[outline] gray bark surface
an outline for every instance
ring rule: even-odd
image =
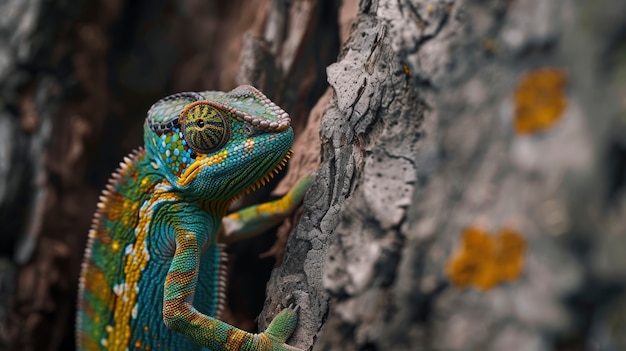
[[[609,1],[380,1],[361,1],[359,12],[337,62],[328,68],[328,81],[334,91],[321,123],[322,160],[316,180],[305,199],[303,216],[289,240],[284,263],[272,275],[264,314],[271,314],[287,299],[302,305],[301,324],[295,336],[297,346],[336,350],[620,350],[626,348],[626,295],[624,291],[626,234],[624,111],[624,25],[625,4]],[[487,290],[453,285],[447,268],[462,240],[463,231],[476,225],[493,234],[505,227],[515,228],[525,243],[522,275],[510,282],[502,282]],[[527,73],[542,68],[562,70],[566,76],[566,107],[558,121],[548,128],[528,134],[516,132],[514,95]]]

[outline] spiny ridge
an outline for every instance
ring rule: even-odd
[[[285,166],[293,153],[293,150],[289,149],[282,160],[278,162],[275,168],[271,170],[265,175],[261,177],[254,183],[241,193],[243,194],[248,194],[258,189],[263,186],[273,178],[275,174],[278,174],[281,169]],[[241,196],[237,197],[238,198]]]

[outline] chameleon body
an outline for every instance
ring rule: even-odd
[[[126,157],[101,196],[90,233],[80,278],[77,319],[77,347],[82,350],[297,350],[284,343],[296,327],[297,309],[287,308],[278,314],[265,332],[257,334],[246,332],[219,320],[224,301],[225,274],[223,244],[218,242],[218,237],[229,243],[251,236],[265,227],[258,222],[276,223],[281,216],[294,208],[308,186],[308,181],[301,182],[282,199],[227,215],[228,207],[235,198],[264,184],[288,160],[293,137],[289,115],[252,86],[241,86],[230,92],[178,93],[159,100],[149,110],[144,126],[144,147]]]

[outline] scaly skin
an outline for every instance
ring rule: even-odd
[[[104,192],[95,215],[81,272],[77,321],[77,344],[79,350],[297,350],[284,343],[296,327],[297,308],[287,308],[277,315],[264,333],[252,334],[218,320],[223,307],[225,279],[223,244],[218,242],[218,231],[231,242],[252,236],[291,212],[302,198],[312,179],[306,176],[282,199],[252,207],[230,215],[222,221],[232,200],[264,183],[289,157],[293,135],[288,115],[252,86],[242,86],[230,92],[180,93],[161,99],[150,108],[144,127],[145,149],[138,150],[125,159]]]

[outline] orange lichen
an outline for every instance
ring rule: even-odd
[[[517,134],[528,134],[540,131],[549,128],[561,118],[567,104],[567,99],[565,89],[567,82],[567,76],[564,70],[555,68],[540,68],[532,71],[528,73],[521,79],[514,95],[515,113],[515,118],[514,123]]]
[[[500,283],[517,280],[523,269],[523,262],[526,243],[522,236],[512,229],[506,228],[502,230],[496,235],[492,235],[479,228],[470,227],[464,230],[461,246],[449,261],[447,267],[447,273],[452,283],[459,287],[474,286],[482,290],[488,290]]]

